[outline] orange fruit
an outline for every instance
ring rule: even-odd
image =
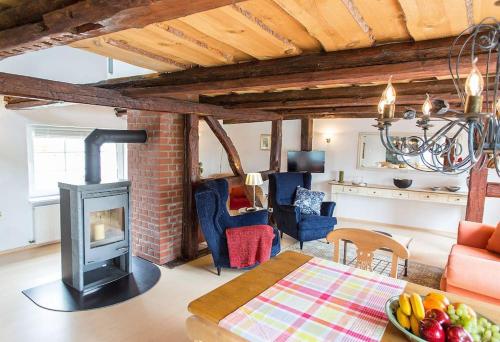
[[[432,298],[443,303],[446,307],[451,304],[447,297],[443,294],[435,292],[431,292],[425,297],[428,298]]]
[[[437,309],[443,311],[447,310],[446,309],[446,305],[442,302],[431,297],[426,297],[423,302],[423,305],[426,312],[429,310],[433,309]]]

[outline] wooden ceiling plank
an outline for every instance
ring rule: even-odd
[[[138,110],[153,111],[165,113],[207,115],[212,115],[218,118],[240,118],[246,116],[250,116],[262,120],[276,120],[281,119],[281,115],[269,112],[250,110],[242,110],[234,111],[218,106],[171,99],[153,98],[132,98],[125,95],[116,90],[106,89],[85,85],[80,85],[6,73],[0,73],[0,94],[8,96],[20,97],[50,101],[75,103],[122,108]]]
[[[473,0],[472,6],[473,18],[475,24],[477,24],[483,20],[484,18],[491,17],[495,18],[500,19],[500,5],[497,5],[498,1]],[[471,0],[467,0],[468,2]]]
[[[78,41],[72,44],[73,47],[108,57],[148,69],[157,71],[166,72],[178,71],[182,69],[174,65],[165,63],[156,59],[152,59],[146,56],[138,54],[132,51],[117,48],[110,45],[106,40],[105,36],[92,39]]]
[[[258,59],[267,59],[276,58],[288,55],[294,55],[302,53],[301,49],[286,38],[274,31],[258,18],[248,11],[235,4],[214,10],[196,14],[180,19],[179,20],[208,35],[215,39],[222,41]]]
[[[456,36],[469,26],[468,23],[465,0],[460,1],[454,0],[398,0],[405,14],[408,29],[412,36],[416,40],[424,40],[442,37]]]
[[[190,49],[192,58],[201,55],[211,58],[206,61],[202,60],[196,63],[203,66],[207,66],[236,63],[233,56],[200,40],[195,37],[190,35],[182,30],[178,29],[167,23],[157,23],[146,27],[145,31],[154,33],[162,37],[166,37],[173,42],[177,44],[186,46]],[[197,61],[191,58],[191,61],[195,62]]]
[[[288,39],[305,52],[318,52],[322,50],[320,42],[309,34],[302,24],[299,23],[296,19],[291,16],[272,0],[250,0],[238,4],[238,6],[250,12],[275,32]]]
[[[174,61],[170,64],[178,64],[180,69],[187,69],[196,65],[211,66],[221,63],[212,57],[195,50],[188,46],[172,39],[161,30],[133,29],[128,30],[106,36],[106,39],[113,38],[125,41],[134,47],[148,52],[155,55]]]
[[[193,67],[193,65],[181,63],[167,56],[154,53],[149,50],[137,47],[135,44],[131,44],[123,39],[117,39],[110,37],[105,39],[106,43],[117,48],[131,52],[160,62],[171,65],[181,70],[187,69]]]
[[[326,51],[330,51],[371,46],[374,40],[363,30],[352,16],[348,9],[341,1],[333,0],[273,0],[287,12],[301,23],[313,37],[320,41],[323,47]]]
[[[371,29],[374,39],[378,42],[408,41],[411,37],[406,26],[404,14],[397,0],[380,0],[374,1],[356,0],[352,0],[355,5]]]
[[[0,32],[0,50],[7,55],[14,55],[24,53],[25,51],[36,50],[48,47],[44,42],[49,42],[53,45],[63,45],[83,39],[94,37],[135,27],[142,27],[159,21],[159,17],[164,21],[186,16],[195,13],[237,3],[244,0],[192,0],[188,1],[182,0],[157,0],[153,1],[135,0],[121,0],[93,1],[81,0],[69,6],[43,14],[43,21],[14,27]]]

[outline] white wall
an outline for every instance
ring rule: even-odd
[[[413,179],[413,188],[427,188],[432,186],[459,185],[465,192],[467,174],[452,176],[414,171],[370,170],[357,170],[357,156],[358,136],[360,132],[377,132],[373,125],[373,119],[314,119],[314,130],[313,149],[326,151],[325,174],[313,174],[313,188],[331,193],[327,182],[336,177],[338,170],[345,171],[345,180],[349,181],[356,177],[362,177],[364,181],[370,184],[392,185],[394,177]],[[465,215],[465,207],[441,204],[362,197],[341,195],[338,200],[337,216],[384,223],[450,232],[456,232],[457,223]],[[269,151],[261,151],[259,147],[260,134],[269,134],[271,130],[271,123],[259,123],[228,125],[224,126],[239,152],[245,172],[266,170],[269,166]],[[208,128],[203,123],[200,136],[200,159],[204,165],[204,177],[213,173],[230,172],[225,152]],[[300,120],[283,122],[282,170],[286,170],[286,152],[300,149]],[[485,222],[495,224],[500,218],[500,199],[489,199],[486,205]],[[413,122],[402,121],[394,125],[394,132],[417,132]],[[331,144],[326,144],[325,135],[332,135]],[[492,172],[491,181],[500,181]]]
[[[6,110],[2,104],[0,111],[0,187],[1,191],[0,200],[0,251],[25,246],[32,237],[33,224],[32,207],[29,201],[28,161],[27,150],[27,125],[32,124],[45,124],[62,126],[112,128],[126,128],[126,119],[116,117],[112,108],[108,108],[83,105],[71,105],[19,111]],[[85,83],[94,82],[106,79],[107,72],[106,58],[83,51],[66,47],[57,47],[10,58],[0,61],[0,71],[74,83]]]

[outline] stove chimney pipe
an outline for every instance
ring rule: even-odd
[[[107,143],[145,143],[147,140],[147,132],[144,130],[114,130],[96,129],[86,137],[85,142],[85,181],[90,184],[99,184],[101,181],[101,168],[100,149],[102,144]]]

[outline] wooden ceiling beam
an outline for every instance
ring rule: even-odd
[[[348,98],[357,99],[380,96],[386,87],[386,83],[381,85],[356,86],[316,89],[292,90],[277,92],[251,93],[241,94],[233,94],[214,96],[200,96],[200,102],[233,107],[255,103],[263,104],[278,103],[287,103],[290,101],[315,100],[339,98]],[[433,80],[431,81],[423,81],[404,83],[393,83],[398,96],[403,95],[424,94],[451,93],[455,92],[455,87],[452,80]]]
[[[154,98],[132,98],[122,94],[118,91],[110,89],[106,89],[85,85],[79,85],[24,76],[5,73],[0,73],[0,94],[4,95],[49,101],[65,102],[114,107],[139,110],[181,114],[212,115],[218,118],[232,118],[253,117],[260,120],[274,120],[281,119],[281,116],[274,113],[257,110],[240,110],[236,111],[213,105],[196,103],[192,102],[172,99]]]
[[[179,93],[216,94],[240,91],[269,91],[286,88],[305,88],[323,85],[367,84],[375,82],[386,82],[389,76],[393,75],[394,82],[441,77],[449,77],[448,64],[448,54],[453,38],[444,38],[429,41],[389,44],[368,48],[303,55],[273,60],[257,61],[207,68],[197,68],[166,74],[156,74],[139,77],[121,79],[97,84],[102,87],[125,89],[132,96],[171,96]],[[452,51],[452,55],[456,55],[458,49]]]
[[[28,51],[38,50],[58,45],[64,45],[79,40],[98,36],[131,28],[141,28],[152,23],[174,19],[240,2],[241,0],[192,0],[188,1],[182,0],[119,0],[93,1],[81,0],[64,7],[55,9],[53,7],[39,6],[39,12],[31,15],[42,17],[40,21],[27,23],[22,19],[8,24],[9,28],[0,31],[0,57],[7,57],[24,53]],[[21,4],[16,10],[20,11],[23,9]],[[41,3],[41,1],[30,1],[34,3]]]

